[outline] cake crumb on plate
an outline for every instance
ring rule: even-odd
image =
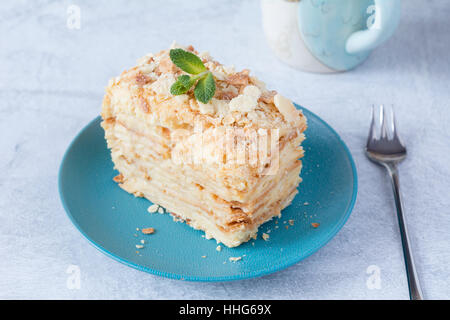
[[[234,262],[240,261],[242,258],[243,257],[231,257],[230,256],[229,261]]]
[[[155,204],[154,204],[150,206],[149,206],[147,210],[150,213],[154,213],[158,211],[159,205]]]
[[[148,228],[146,228],[142,229],[142,233],[145,234],[153,234],[155,230],[154,228],[150,227]]]

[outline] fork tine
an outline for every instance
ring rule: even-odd
[[[392,107],[392,125],[393,129],[392,134],[392,139],[396,142],[403,148],[405,148],[403,142],[398,133],[397,126],[398,128],[397,122],[395,117],[395,113]]]
[[[381,124],[381,139],[386,139],[387,137],[387,123],[388,119],[386,109],[383,104],[380,107],[380,120],[379,120]]]
[[[392,138],[395,138],[396,134],[396,130],[395,115],[393,106],[391,104],[390,109],[390,117],[389,126],[389,130],[392,136]]]
[[[370,142],[374,140],[375,132],[375,107],[376,106],[372,105],[371,112],[371,121],[369,130],[369,134],[367,140],[367,147],[370,143]]]
[[[391,108],[391,119],[392,135],[392,139],[400,141],[398,134],[397,127],[397,125],[395,115],[394,108]]]

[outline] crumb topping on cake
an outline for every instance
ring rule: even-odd
[[[249,70],[235,71],[234,67],[227,67],[214,60],[207,52],[199,53],[192,46],[184,47],[174,43],[169,50],[164,50],[156,54],[149,54],[139,59],[137,66],[123,73],[110,81],[109,88],[117,86],[132,90],[141,108],[135,112],[140,113],[151,122],[159,122],[163,124],[174,123],[180,124],[194,120],[199,120],[208,126],[259,127],[268,128],[288,127],[300,121],[303,116],[302,112],[294,107],[290,101],[274,91],[267,90],[264,83],[251,76]],[[192,89],[185,94],[174,96],[170,93],[170,88],[179,76],[186,73],[173,64],[169,55],[169,51],[174,48],[181,48],[199,56],[208,70],[212,72],[216,82],[216,91],[212,100],[206,104],[196,101]],[[165,110],[157,110],[160,112],[152,112],[152,106],[163,103]],[[120,97],[110,97],[104,99],[120,99]],[[155,114],[160,115],[158,119],[153,118]],[[280,112],[284,117],[279,117]],[[103,116],[108,119],[108,114]]]

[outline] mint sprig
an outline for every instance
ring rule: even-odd
[[[178,77],[176,82],[171,86],[170,91],[172,95],[180,95],[185,93],[191,89],[196,84],[194,91],[194,95],[197,100],[205,104],[211,100],[215,93],[216,87],[213,75],[204,65],[200,58],[190,52],[180,49],[170,49],[170,57],[173,63],[182,70],[192,75],[193,76],[186,75],[182,75]]]

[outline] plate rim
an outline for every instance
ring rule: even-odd
[[[65,165],[69,152],[85,130],[101,119],[100,115],[96,117],[83,127],[72,140],[65,151],[60,164],[58,172],[58,191],[61,202],[66,213],[72,223],[88,242],[98,250],[107,256],[125,265],[147,273],[171,279],[196,282],[223,282],[243,280],[265,276],[288,268],[307,258],[330,242],[342,228],[348,220],[355,205],[358,191],[358,179],[356,167],[353,157],[349,149],[338,133],[325,121],[320,117],[308,109],[298,104],[294,103],[297,109],[304,110],[311,114],[315,117],[336,137],[343,147],[351,166],[353,177],[353,186],[351,199],[345,213],[337,224],[326,235],[320,245],[314,247],[306,251],[306,253],[300,256],[296,256],[285,263],[281,263],[258,271],[226,276],[184,276],[177,273],[162,271],[147,267],[138,264],[127,260],[111,252],[93,240],[87,235],[76,221],[67,204],[62,189],[63,182],[62,178]]]

